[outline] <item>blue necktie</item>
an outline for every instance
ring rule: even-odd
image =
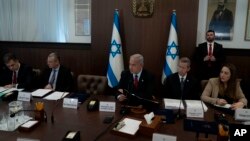
[[[52,71],[52,75],[50,80],[49,83],[52,87],[53,87],[55,80],[56,74],[56,70],[54,68]]]

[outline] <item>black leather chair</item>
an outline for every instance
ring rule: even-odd
[[[77,82],[77,88],[79,92],[84,92],[91,95],[96,94],[104,94],[107,86],[107,80],[106,76],[92,75],[86,75],[80,74],[82,75],[78,75]]]

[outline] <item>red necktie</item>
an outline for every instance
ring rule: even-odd
[[[134,85],[137,90],[138,86],[139,80],[138,82],[138,77],[139,76],[135,75],[134,80]]]
[[[208,56],[212,56],[212,44],[210,42],[208,50]]]
[[[17,84],[17,82],[16,71],[13,71],[12,84]]]

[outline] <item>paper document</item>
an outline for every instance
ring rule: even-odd
[[[0,88],[0,92],[2,92],[6,90],[7,90],[7,88],[1,87]]]
[[[178,99],[173,99],[165,98],[163,99],[164,101],[165,109],[180,109],[178,108],[183,109],[184,109],[184,105],[182,100]]]
[[[220,105],[215,104],[214,106],[224,108],[229,109],[231,106],[231,104],[226,104],[222,106]]]
[[[47,89],[38,89],[31,93],[32,95],[33,96],[38,97],[42,97],[48,93],[52,91],[53,90]]]
[[[8,89],[2,92],[2,93],[6,94],[11,92],[14,91],[22,91],[24,89],[11,88],[9,89]]]
[[[69,92],[60,92],[56,91],[51,94],[45,97],[44,99],[51,100],[58,100],[65,97],[65,96],[69,94]]]
[[[126,118],[123,120],[125,124],[125,126],[120,129],[119,132],[121,132],[126,133],[131,135],[135,135],[136,133],[139,129],[139,125],[140,125],[142,121],[129,118]]]
[[[205,113],[208,109],[204,102],[200,100],[185,100],[186,104],[188,108],[201,108],[202,110],[202,107]]]

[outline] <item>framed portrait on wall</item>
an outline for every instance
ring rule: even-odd
[[[247,18],[246,22],[247,20],[246,25],[246,29],[245,36],[245,40],[249,40],[250,42],[250,2],[248,2],[248,7],[247,14]]]
[[[233,16],[233,24],[230,30],[224,31],[226,30],[219,29],[216,31],[216,42],[217,42],[223,45],[223,48],[238,49],[250,49],[250,13],[250,0],[218,0],[199,0],[198,22],[197,29],[196,44],[198,47],[198,44],[206,41],[206,32],[209,28],[210,23],[214,14],[217,12],[215,12],[219,7],[219,2],[225,2],[224,8],[222,9],[227,9],[231,11]]]
[[[234,28],[234,24],[236,4],[236,0],[208,0],[207,15],[206,26],[208,31],[210,29],[215,31],[215,39],[218,40],[232,40],[233,38]]]

